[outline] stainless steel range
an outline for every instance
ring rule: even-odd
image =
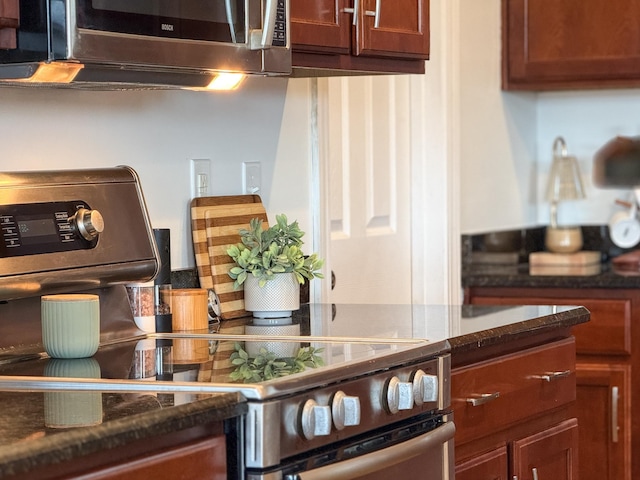
[[[85,176],[73,174],[60,184],[82,183],[82,190],[51,185],[23,197],[14,197],[10,187],[0,198],[0,211],[12,211],[22,250],[16,254],[0,249],[1,261],[15,266],[0,282],[6,302],[0,304],[0,335],[14,339],[11,346],[1,346],[0,391],[24,391],[31,390],[173,393],[173,402],[192,401],[201,393],[239,391],[248,401],[248,413],[242,423],[239,476],[248,479],[392,478],[394,474],[420,473],[420,479],[453,479],[453,437],[455,429],[450,415],[450,360],[447,340],[431,341],[411,338],[428,334],[424,327],[427,317],[435,321],[442,311],[428,312],[405,306],[307,305],[293,318],[263,322],[249,318],[223,322],[219,331],[208,334],[169,333],[147,334],[136,328],[122,283],[150,278],[157,268],[156,251],[135,175],[128,169],[105,170],[107,177],[127,177],[137,191],[136,201],[111,216],[107,204],[120,202],[121,189],[98,179],[102,175],[92,172],[90,187]],[[99,378],[56,377],[39,340],[39,295],[53,291],[96,291],[101,297],[101,347],[93,359],[98,364]],[[56,211],[63,217],[76,237],[91,229],[94,237],[80,241],[71,251],[82,256],[81,263],[56,243],[67,227],[56,220]],[[131,254],[129,232],[125,227],[132,221],[141,223],[134,238],[146,246]],[[43,222],[43,235],[19,235],[30,221]],[[31,180],[28,174],[15,176],[24,190]],[[43,204],[45,213],[32,213],[31,206]],[[81,209],[100,212],[102,218],[87,216]],[[104,260],[101,248],[107,245],[111,258]],[[27,324],[36,334],[21,334]],[[63,209],[61,202],[71,202],[74,208]],[[19,286],[27,276],[31,287]],[[19,326],[8,319],[22,318]]]

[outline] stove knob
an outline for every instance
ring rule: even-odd
[[[102,216],[99,211],[81,208],[80,207],[72,218],[78,231],[83,238],[88,241],[94,240],[104,229],[104,221]]]
[[[398,377],[394,376],[388,382],[386,388],[386,407],[389,413],[395,414],[402,410],[408,410],[412,408],[414,404],[413,384],[410,382],[401,382]]]
[[[361,411],[359,398],[356,396],[349,396],[339,390],[334,396],[332,402],[332,411],[333,423],[338,430],[342,430],[347,426],[355,426],[360,424],[360,419]]]
[[[422,369],[415,371],[413,378],[413,390],[415,403],[418,405],[429,402],[436,402],[438,399],[438,376],[426,374]]]
[[[310,440],[318,436],[325,436],[330,434],[331,430],[331,408],[328,406],[323,406],[316,404],[318,403],[311,399],[304,404],[301,415],[301,424],[303,437]]]

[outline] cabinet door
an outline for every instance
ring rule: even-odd
[[[291,28],[291,44],[294,51],[319,53],[346,54],[357,56],[386,57],[405,59],[427,59],[429,54],[429,0],[290,0]]]
[[[576,410],[580,428],[580,480],[631,480],[631,433],[630,390],[630,367],[624,365],[586,364],[579,363],[576,368],[577,376],[577,395]]]
[[[570,419],[556,426],[513,442],[512,449],[512,460],[511,475],[519,480],[543,480],[547,479],[560,480],[578,480],[578,423],[576,419]]]
[[[407,58],[418,58],[427,59],[429,54],[429,0],[359,0],[362,6],[355,34],[356,38],[353,54],[358,55],[385,56]]]
[[[290,0],[291,32],[291,42],[293,50],[349,54],[351,49],[352,14],[344,11],[348,0]]]
[[[640,1],[631,0],[503,0],[503,23],[506,27],[503,31],[503,86],[507,89],[536,89],[634,85],[640,80]]]
[[[506,446],[502,446],[484,454],[459,463],[455,469],[455,480],[508,480],[508,459]]]

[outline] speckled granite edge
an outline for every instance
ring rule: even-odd
[[[533,336],[534,334],[555,329],[574,326],[579,324],[588,322],[590,317],[589,311],[583,307],[578,307],[571,310],[550,315],[543,316],[536,318],[499,327],[480,331],[475,333],[462,335],[457,337],[453,337],[449,339],[452,355],[480,348],[511,342],[517,339]]]
[[[134,441],[175,432],[206,423],[234,417],[246,413],[247,407],[242,396],[237,393],[225,393],[183,405],[142,413],[132,417],[114,420],[104,424],[89,428],[71,430],[44,438],[4,447],[0,450],[0,477],[19,478],[31,470],[53,464],[67,461],[96,452],[126,445]]]

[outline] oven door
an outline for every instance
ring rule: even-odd
[[[271,472],[248,472],[247,480],[358,480],[387,480],[395,478],[410,478],[420,471],[420,478],[432,480],[452,480],[454,476],[454,423],[445,416],[443,422],[439,419],[437,427],[421,431],[417,430],[417,424],[400,426],[395,429],[371,434],[347,445],[317,452]],[[426,425],[427,421],[420,424]]]

